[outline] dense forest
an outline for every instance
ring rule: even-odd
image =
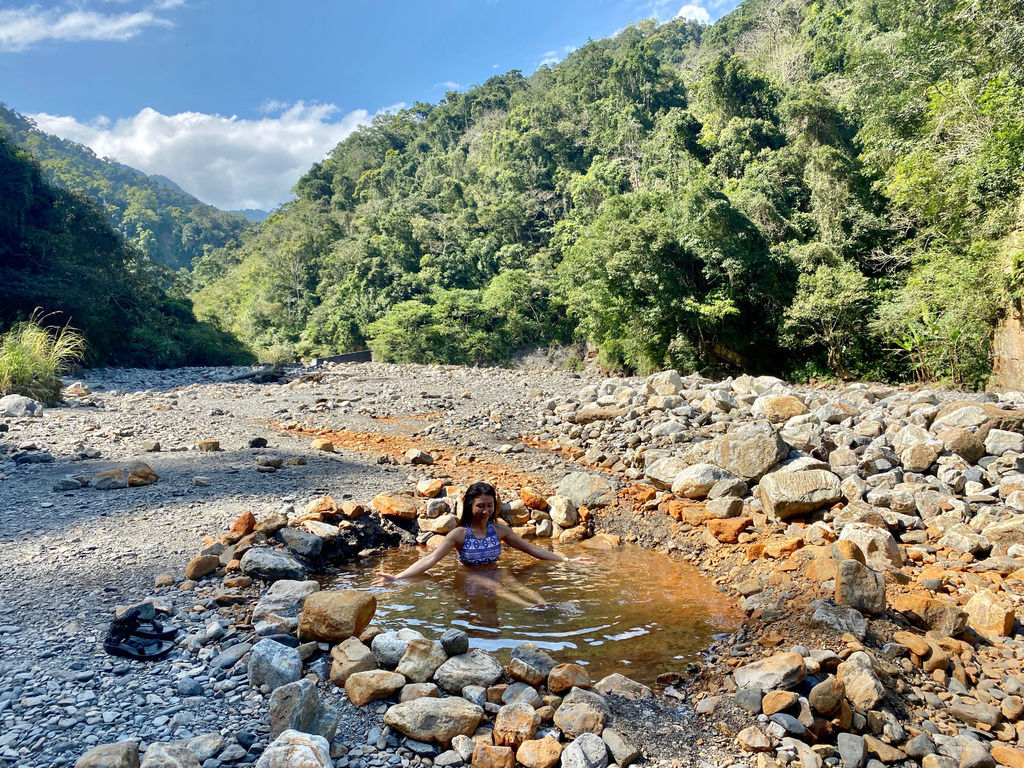
[[[88,147],[39,131],[31,120],[0,104],[0,132],[38,161],[48,181],[58,186],[79,191],[98,201],[114,227],[158,263],[174,269],[189,268],[193,260],[204,254],[204,249],[222,247],[237,240],[252,226],[246,216],[223,211],[200,201],[163,177],[149,176],[128,166],[106,159],[99,159]]]
[[[149,367],[248,362],[252,357],[238,342],[209,322],[196,322],[189,299],[171,288],[173,274],[112,228],[107,217],[95,201],[80,193],[49,184],[38,164],[0,133],[0,330],[16,322],[41,317],[32,310],[41,308],[43,324],[59,327],[67,325],[83,333],[88,343],[85,361]]]
[[[593,41],[527,79],[514,70],[432,104],[418,103],[350,135],[296,184],[295,197],[238,244],[213,250],[197,261],[189,279],[198,315],[215,319],[265,355],[324,353],[370,346],[380,359],[478,363],[503,361],[518,346],[575,339],[593,342],[610,368],[642,371],[659,368],[769,371],[800,378],[819,376],[941,379],[966,387],[984,383],[993,325],[1022,290],[1024,145],[1024,19],[1012,0],[901,2],[890,0],[749,0],[716,24],[640,22],[610,39]]]

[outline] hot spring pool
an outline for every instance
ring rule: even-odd
[[[510,648],[530,640],[560,661],[585,664],[594,680],[616,671],[651,685],[658,673],[680,670],[710,643],[712,634],[731,631],[739,622],[735,601],[722,594],[693,566],[665,555],[629,546],[617,551],[592,553],[577,547],[559,547],[559,551],[570,556],[585,555],[594,558],[591,565],[542,562],[506,547],[497,573],[468,575],[452,553],[425,575],[391,587],[369,587],[375,571],[381,568],[397,574],[426,552],[412,547],[389,551],[381,558],[361,560],[355,567],[333,570],[323,579],[325,588],[369,589],[377,593],[378,607],[373,623],[387,630],[411,627],[434,639],[451,626],[465,630],[471,638],[471,646],[488,650],[507,663]],[[538,596],[547,604],[541,607],[519,604],[532,601]]]

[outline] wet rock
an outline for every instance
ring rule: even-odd
[[[773,472],[762,478],[758,486],[759,495],[763,509],[782,521],[834,504],[842,499],[839,476],[821,468],[801,471]]]
[[[301,677],[302,661],[298,650],[269,639],[258,641],[252,648],[248,668],[248,678],[250,685],[258,688],[266,684],[273,691],[282,685],[296,681]]]
[[[279,633],[293,633],[298,629],[300,612],[305,599],[314,592],[319,591],[319,584],[313,580],[299,581],[283,579],[273,583],[254,608],[252,616],[252,623],[257,634],[264,635]]]
[[[484,714],[482,708],[459,697],[448,698],[420,698],[390,707],[384,714],[384,723],[390,727],[413,739],[426,742],[448,744],[457,735],[469,736],[473,734]]]
[[[487,653],[479,649],[472,649],[468,653],[450,658],[437,669],[434,676],[434,682],[447,691],[454,694],[461,694],[463,688],[469,685],[479,685],[485,687],[492,685],[503,675],[504,671],[500,663]]]
[[[765,691],[791,688],[803,681],[806,671],[803,657],[798,653],[786,652],[753,662],[735,670],[733,676],[738,688],[755,688]]]
[[[376,597],[372,593],[359,590],[324,590],[311,593],[305,600],[299,619],[299,635],[304,639],[333,643],[337,643],[351,636],[358,636],[368,625],[376,610]]]
[[[256,547],[246,551],[240,562],[240,569],[244,575],[263,580],[269,583],[284,579],[299,581],[305,580],[305,568],[293,557],[286,553],[262,547]]]
[[[130,740],[110,744],[106,744],[95,747],[86,752],[75,764],[75,768],[140,768],[139,746],[137,741]]]
[[[590,509],[597,509],[613,505],[617,498],[615,484],[606,477],[586,472],[575,472],[569,474],[559,483],[556,495],[565,497],[572,501],[577,507],[584,506]]]
[[[330,746],[327,740],[321,736],[303,733],[290,729],[281,733],[267,748],[256,763],[256,768],[328,768],[333,765],[330,755]]]
[[[440,636],[439,641],[448,657],[464,654],[469,650],[469,640],[468,635],[465,631],[457,629],[448,629]]]

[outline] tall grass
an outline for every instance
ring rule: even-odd
[[[0,395],[21,394],[46,403],[59,403],[62,383],[59,377],[65,372],[70,364],[80,359],[85,347],[85,338],[73,329],[66,327],[44,327],[46,316],[36,310],[28,321],[17,323],[0,337]]]

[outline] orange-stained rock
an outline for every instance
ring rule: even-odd
[[[719,519],[709,519],[706,524],[709,532],[720,542],[730,544],[734,544],[738,542],[739,535],[749,527],[752,523],[752,519],[748,517],[737,517],[739,518]]]
[[[335,453],[335,447],[333,442],[325,438],[316,438],[311,441],[310,446],[312,450],[324,452]]]
[[[516,760],[526,768],[552,768],[559,763],[563,747],[556,739],[549,736],[542,739],[525,741],[519,747],[515,755]]]
[[[238,534],[242,536],[247,535],[255,530],[256,520],[253,514],[250,510],[246,510],[234,521],[229,530],[231,534]]]
[[[311,500],[306,506],[302,514],[297,517],[295,522],[314,521],[319,521],[337,516],[340,510],[336,501],[330,495],[326,495],[320,499]]]
[[[506,746],[496,746],[477,743],[471,759],[471,765],[475,768],[515,768],[515,754],[513,748]]]
[[[127,482],[130,487],[140,487],[150,485],[155,483],[159,480],[159,476],[147,463],[140,461],[132,461],[127,468],[128,475]]]
[[[350,674],[345,681],[345,690],[351,702],[357,706],[361,707],[368,703],[389,697],[394,693],[400,690],[406,683],[404,676],[397,673],[384,670],[372,670]]]
[[[493,737],[495,744],[501,746],[508,746],[516,749],[525,741],[533,739],[541,719],[530,704],[520,702],[507,704],[501,707],[494,720]]]
[[[302,639],[333,643],[339,643],[349,637],[358,636],[368,625],[376,610],[376,597],[372,593],[358,590],[321,590],[308,596],[303,604],[299,622],[299,635]]]
[[[824,557],[820,557],[813,560],[808,563],[805,571],[805,577],[809,580],[817,582],[822,582],[837,578],[838,562],[832,558]]]
[[[373,506],[381,515],[405,520],[413,520],[417,517],[418,504],[413,498],[405,496],[391,496],[384,494],[379,494],[373,498]]]
[[[1016,618],[1012,604],[1001,600],[989,590],[981,589],[972,596],[965,606],[968,625],[980,635],[989,638],[1010,636],[1012,631]]]
[[[350,520],[356,519],[364,515],[366,511],[362,504],[352,501],[344,501],[341,505],[341,514],[345,519]]]
[[[850,540],[845,539],[841,539],[832,543],[832,549],[833,557],[838,560],[850,559],[857,560],[861,565],[866,565],[865,556],[859,545]]]
[[[547,680],[547,689],[554,694],[560,694],[569,690],[573,687],[590,688],[591,682],[588,672],[580,665],[573,663],[563,663],[557,665],[550,670]]]
[[[218,440],[207,439],[198,441],[197,446],[198,450],[202,452],[216,452],[220,450],[220,445]]]
[[[416,493],[420,496],[427,498],[434,498],[439,496],[443,490],[445,485],[445,480],[434,478],[427,478],[418,482],[416,486]]]
[[[764,557],[775,559],[779,559],[790,555],[802,546],[803,542],[802,538],[785,538],[783,539],[778,539],[767,542],[764,548]]]
[[[216,555],[199,555],[190,560],[185,569],[185,575],[187,579],[197,580],[214,572],[220,565],[220,558]]]
[[[797,704],[799,700],[799,696],[795,691],[781,690],[767,692],[762,699],[762,711],[767,717],[783,711]]]
[[[1012,747],[1008,745],[996,743],[992,747],[990,753],[993,759],[999,764],[1011,768],[1024,768],[1024,750]]]
[[[521,500],[528,508],[538,510],[543,510],[547,508],[547,501],[545,496],[535,489],[530,487],[523,487],[520,491],[519,495]]]

